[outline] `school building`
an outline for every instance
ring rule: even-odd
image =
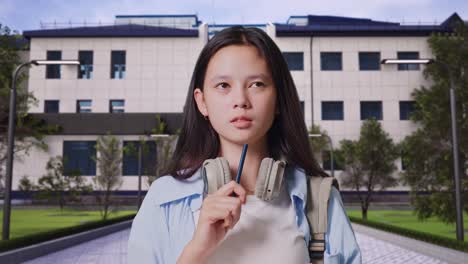
[[[51,156],[66,156],[68,169],[78,169],[89,181],[97,172],[96,164],[92,158],[96,153],[94,146],[98,135],[109,133],[118,136],[123,145],[138,141],[141,136],[147,137],[156,124],[155,114],[160,114],[168,126],[169,133],[173,133],[181,126],[183,109],[191,76],[198,56],[205,44],[216,32],[232,25],[209,24],[201,22],[196,15],[116,15],[113,25],[56,26],[23,32],[24,37],[29,41],[29,50],[25,51],[25,60],[47,59],[52,60],[81,60],[81,66],[34,66],[29,69],[28,88],[38,100],[38,104],[31,107],[30,112],[39,118],[61,126],[63,130],[58,134],[45,137],[49,147],[46,152],[34,149],[24,159],[15,161],[14,167],[13,190],[18,190],[19,179],[25,174],[35,181],[46,173],[45,165]],[[431,33],[451,31],[454,22],[462,19],[455,13],[439,24],[425,25],[377,21],[363,18],[307,15],[290,17],[285,23],[248,24],[243,26],[257,27],[265,31],[281,49],[287,61],[299,95],[307,127],[317,124],[327,131],[336,147],[341,139],[358,139],[362,120],[375,116],[396,143],[416,129],[415,125],[407,119],[413,108],[411,92],[422,85],[431,85],[423,76],[424,66],[411,64],[405,65],[382,65],[380,60],[394,58],[406,59],[433,58],[427,40]],[[138,185],[138,161],[133,157],[124,157],[122,192],[135,193]],[[388,191],[404,192],[409,189],[404,186],[399,186]],[[403,170],[401,160],[396,160],[398,171]],[[325,170],[330,168],[329,162],[324,162]],[[339,178],[340,170],[334,173]],[[143,190],[149,186],[143,183]]]

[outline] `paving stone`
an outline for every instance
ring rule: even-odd
[[[24,263],[31,264],[62,263],[78,264],[105,263],[117,263],[126,264],[127,244],[130,228],[110,235],[57,252]],[[390,264],[410,263],[414,264],[421,263],[427,264],[446,263],[434,258],[406,249],[385,241],[374,238],[368,235],[356,232],[356,237],[362,253],[362,259],[364,264]]]

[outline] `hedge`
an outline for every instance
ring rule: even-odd
[[[130,220],[134,218],[136,214],[127,215],[105,220],[100,220],[89,222],[76,226],[68,227],[34,234],[15,238],[8,240],[4,241],[0,241],[0,252],[3,252],[24,247],[47,241],[71,235],[90,230],[121,222],[123,221]]]
[[[468,252],[468,241],[461,241],[423,232],[408,229],[379,222],[370,220],[364,220],[360,218],[349,216],[349,219],[353,222],[385,231],[408,237],[427,242],[461,251]]]

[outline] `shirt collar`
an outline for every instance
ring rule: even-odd
[[[162,186],[158,188],[158,194],[156,195],[154,201],[157,205],[161,205],[170,202],[184,198],[189,196],[198,195],[201,197],[203,190],[204,185],[201,176],[201,166],[192,176],[186,179],[181,180],[174,177],[170,175],[164,176],[158,179],[155,183]]]
[[[158,193],[155,198],[155,204],[160,205],[187,197],[194,196],[190,203],[192,211],[196,211],[201,207],[204,185],[201,175],[201,167],[190,177],[183,180],[177,179],[171,176],[164,176],[158,179],[159,184],[164,187],[158,188]],[[295,166],[287,166],[286,168],[284,181],[287,183],[287,188],[292,202],[295,204],[297,198],[300,203],[303,211],[306,205],[305,201],[307,193],[307,184],[304,170]]]

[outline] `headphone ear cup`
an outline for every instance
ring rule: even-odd
[[[219,188],[229,182],[231,178],[229,167],[227,160],[221,157],[214,159],[208,159],[203,162],[202,175],[204,182],[204,194],[212,194],[216,192]]]
[[[257,175],[256,190],[256,196],[261,199],[267,201],[272,200],[279,196],[283,182],[283,178],[286,165],[285,161],[276,161],[271,158],[264,158],[261,163],[258,176]]]
[[[268,185],[269,175],[273,161],[273,159],[269,158],[264,158],[261,163],[257,177],[255,193],[255,195],[259,198],[263,200],[267,200],[267,191]]]
[[[220,177],[220,181],[222,184],[220,187],[230,182],[232,179],[231,175],[228,161],[223,157],[217,157],[218,165],[220,168],[220,172],[221,172],[219,176]]]

